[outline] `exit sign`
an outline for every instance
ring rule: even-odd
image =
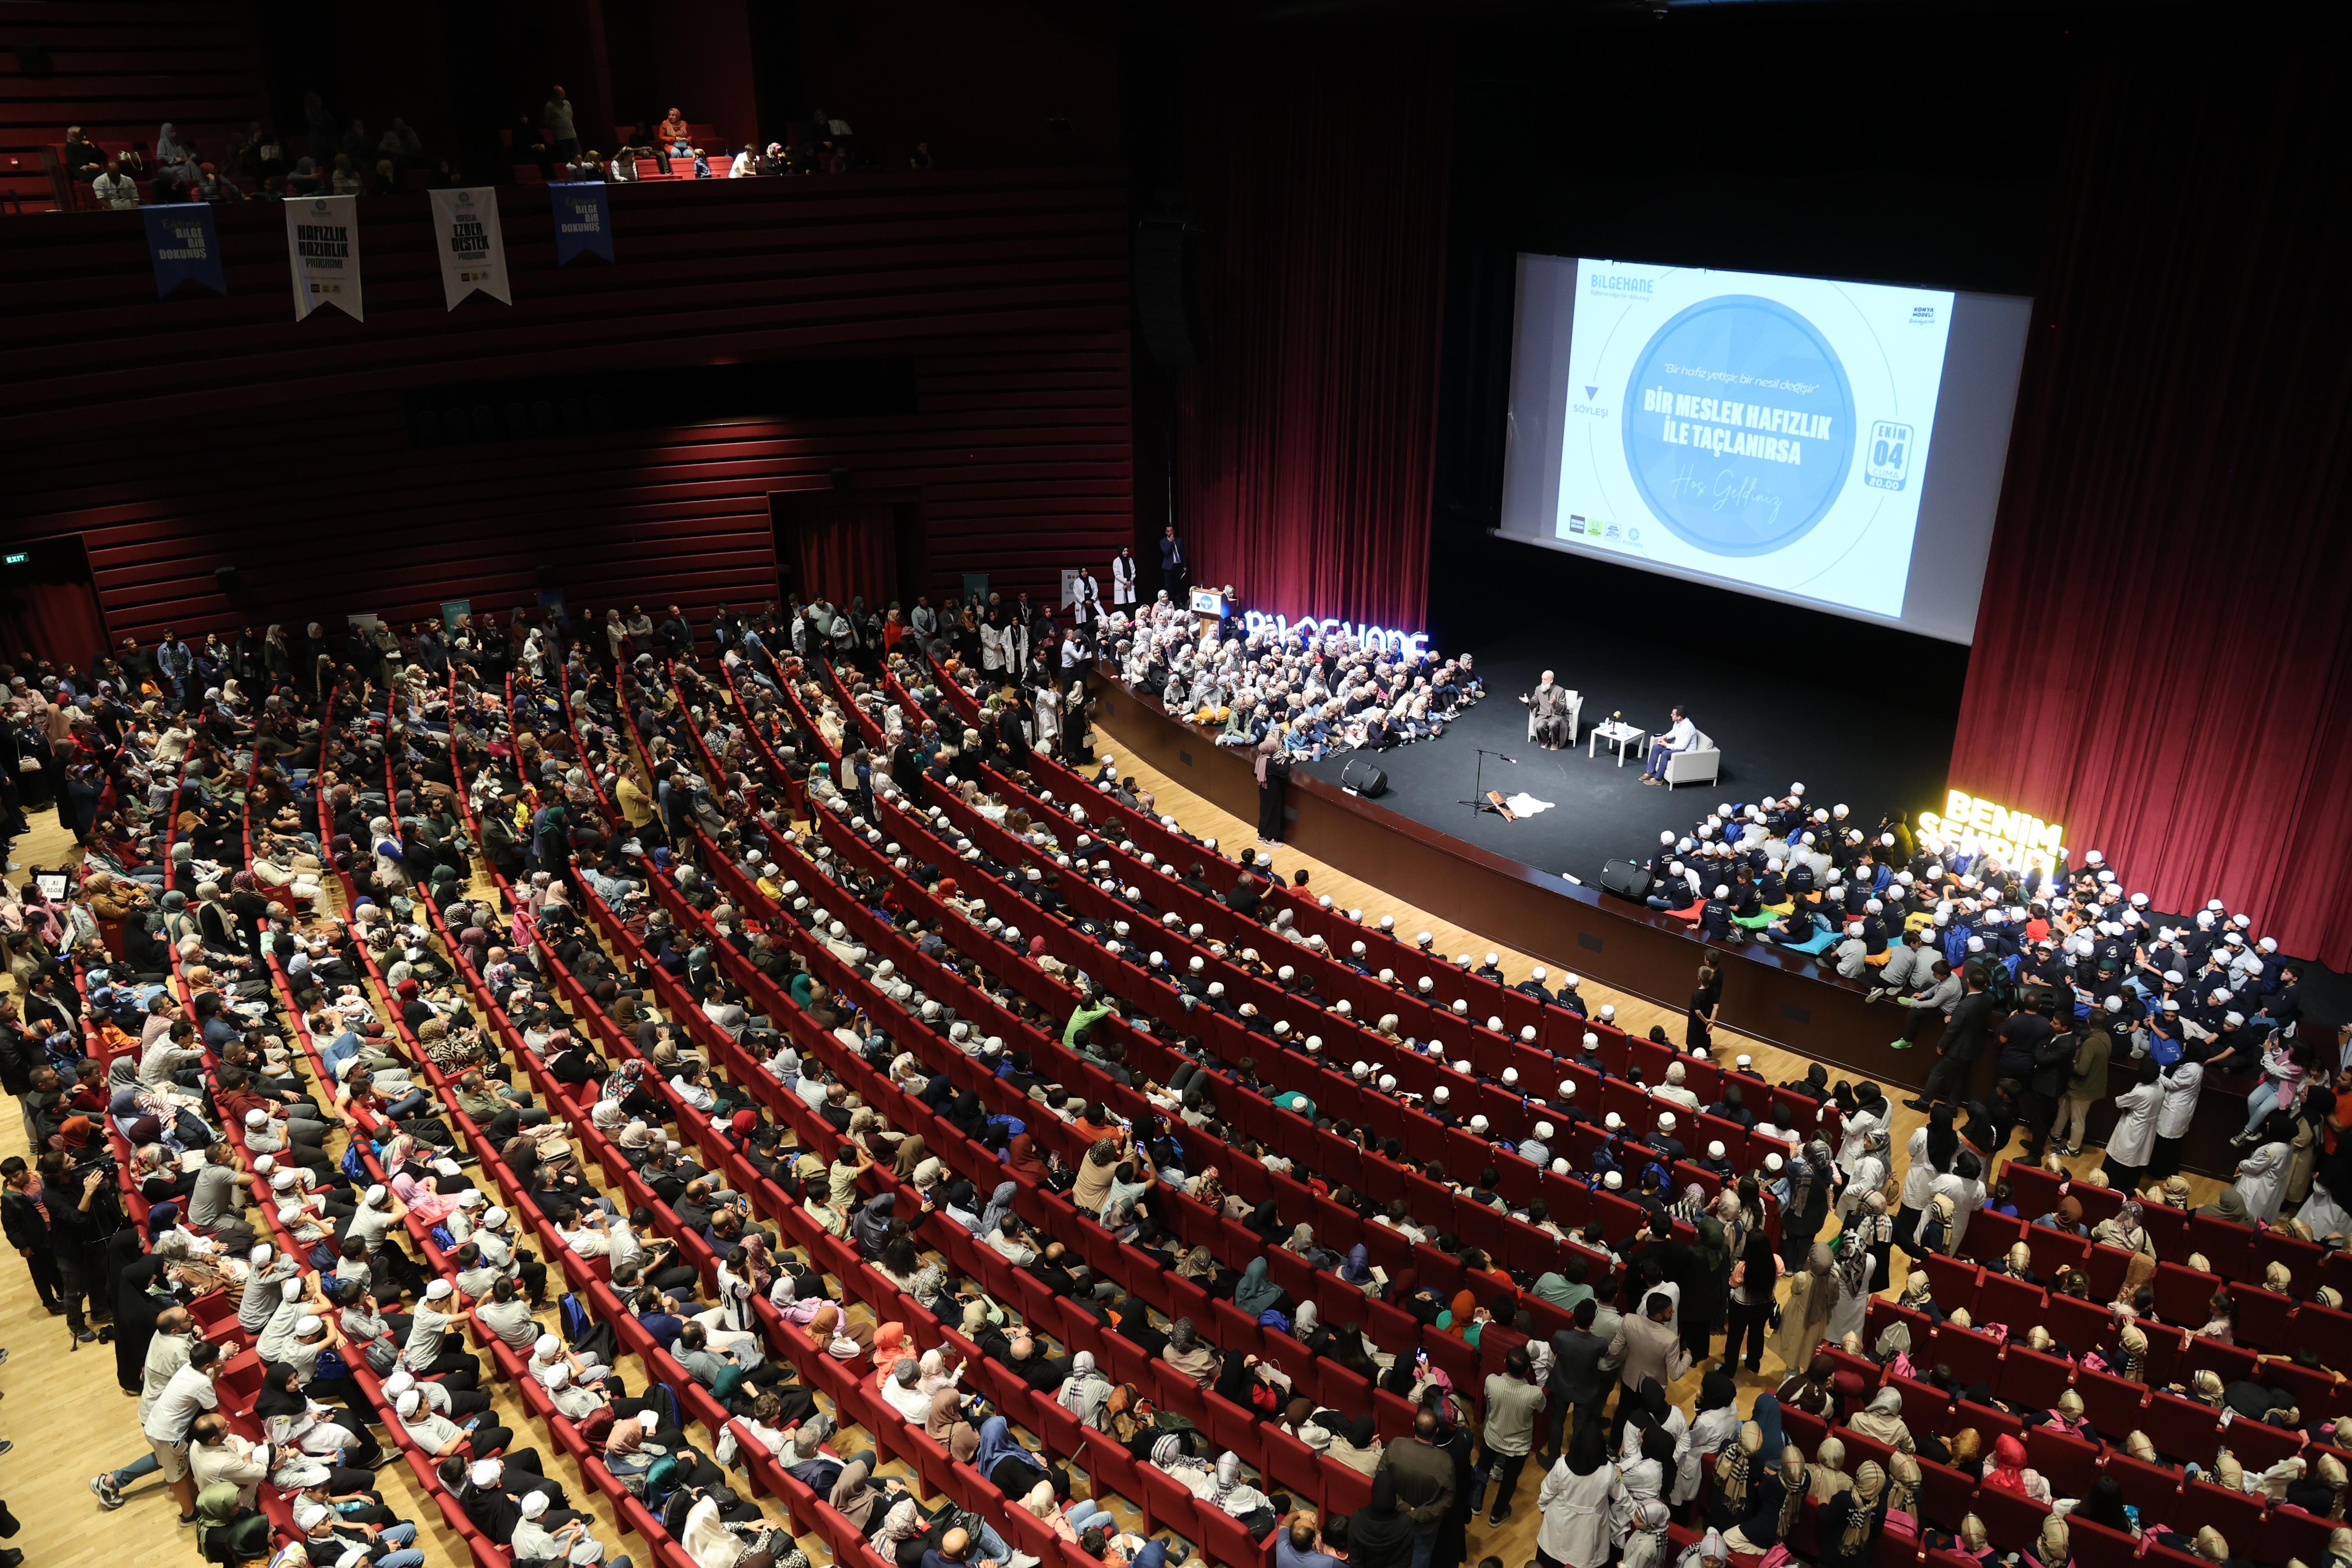
[[[29,551],[9,552],[4,559],[0,559],[0,565],[13,566],[27,563],[29,557]]]

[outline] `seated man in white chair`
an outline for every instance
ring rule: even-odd
[[[1654,736],[1642,782],[1645,785],[1664,785],[1666,781],[1664,776],[1669,758],[1675,754],[1690,750],[1697,745],[1699,732],[1682,708],[1675,706],[1669,709],[1673,722],[1667,731]]]

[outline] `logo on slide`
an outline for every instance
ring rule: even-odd
[[[1852,390],[1839,358],[1822,334],[1805,318],[1776,300],[1734,294],[1704,300],[1681,311],[1662,327],[1640,353],[1628,384],[1621,423],[1628,467],[1651,512],[1675,535],[1698,549],[1723,556],[1759,556],[1798,541],[1825,516],[1848,480],[1857,443]]]

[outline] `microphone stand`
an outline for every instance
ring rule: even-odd
[[[1474,797],[1456,802],[1474,807],[1474,812],[1492,812],[1498,815],[1504,815],[1501,810],[1486,798],[1483,789],[1483,760],[1486,756],[1494,755],[1506,763],[1517,765],[1516,760],[1496,750],[1478,747],[1475,750],[1477,759],[1474,771]]]

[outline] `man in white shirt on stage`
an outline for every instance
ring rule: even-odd
[[[1678,706],[1670,710],[1673,722],[1668,730],[1653,737],[1653,743],[1643,779],[1644,785],[1662,785],[1668,758],[1674,754],[1692,749],[1696,745],[1697,732],[1694,725]]]

